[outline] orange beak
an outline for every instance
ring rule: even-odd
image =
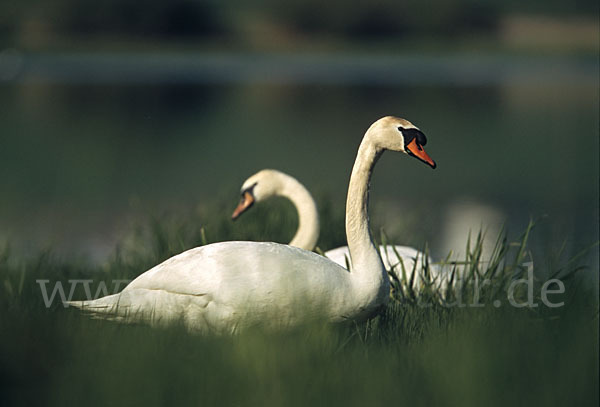
[[[426,163],[434,169],[436,168],[436,164],[432,158],[426,153],[422,146],[417,143],[416,138],[414,138],[406,147],[407,152],[411,155]]]
[[[233,220],[237,219],[240,215],[248,209],[254,204],[255,200],[253,196],[250,192],[246,191],[242,196],[240,202],[234,211],[232,215],[232,220]]]

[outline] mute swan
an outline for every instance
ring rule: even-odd
[[[390,283],[378,251],[373,244],[369,228],[368,211],[369,182],[374,165],[384,150],[400,151],[417,158],[435,169],[436,165],[423,149],[426,142],[425,136],[407,120],[385,116],[371,125],[365,134],[359,148],[350,178],[346,208],[346,232],[350,253],[354,267],[351,272],[328,259],[313,252],[277,243],[232,241],[216,243],[188,250],[165,261],[137,277],[120,293],[89,301],[73,301],[66,304],[92,312],[97,316],[126,321],[144,321],[153,324],[181,321],[188,329],[204,331],[233,332],[257,324],[275,328],[290,326],[311,318],[323,318],[331,322],[365,319],[377,312],[389,299]]]
[[[297,231],[289,245],[311,251],[315,248],[319,235],[319,217],[315,201],[307,189],[295,178],[282,172],[271,169],[263,169],[250,177],[244,182],[241,188],[241,201],[232,214],[232,220],[236,219],[253,206],[254,202],[259,202],[274,196],[279,196],[289,199],[294,205],[297,211],[299,220]],[[418,268],[413,268],[416,260],[418,266],[425,255],[412,247],[395,245],[380,245],[379,249],[384,266],[389,273],[394,273],[399,282],[403,280],[402,269],[399,264],[401,260],[407,275]],[[350,260],[348,246],[343,246],[324,252],[325,256],[343,267],[347,267]],[[421,283],[417,277],[417,285]],[[429,264],[434,262],[429,258]]]

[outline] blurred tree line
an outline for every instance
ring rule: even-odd
[[[245,26],[264,24],[285,32],[310,35],[321,35],[350,40],[356,39],[399,38],[414,36],[456,36],[465,34],[494,33],[502,16],[508,13],[527,13],[562,16],[567,15],[598,15],[598,0],[540,0],[524,2],[520,0],[406,0],[402,1],[380,0],[353,2],[338,0],[256,0],[252,2],[233,0],[226,2],[215,0],[148,0],[141,2],[134,0],[13,0],[0,2],[0,40],[4,46],[19,45],[22,38],[38,35],[37,39],[42,42],[52,37],[114,40],[126,38],[190,39],[222,37],[234,40],[243,38]]]

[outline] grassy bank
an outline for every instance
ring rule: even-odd
[[[90,279],[92,295],[104,280],[111,291],[111,281],[132,278],[169,255],[202,243],[236,237],[235,226],[250,236],[278,229],[282,240],[293,231],[293,224],[281,228],[281,216],[257,207],[257,212],[240,226],[216,222],[202,229],[175,217],[152,222],[136,231],[111,260],[100,266],[90,266],[78,260],[57,258],[48,253],[27,260],[16,258],[6,248],[0,256],[0,400],[9,405],[176,405],[229,406],[255,405],[266,406],[458,405],[465,406],[544,405],[598,405],[598,308],[595,290],[585,288],[585,280],[574,271],[585,262],[585,256],[571,263],[564,261],[555,268],[564,279],[565,294],[552,299],[563,301],[565,306],[550,308],[540,303],[538,281],[535,287],[537,307],[511,307],[502,291],[482,290],[479,307],[473,307],[473,296],[465,296],[465,307],[445,306],[425,295],[425,302],[397,296],[381,315],[367,323],[338,326],[311,325],[280,333],[266,333],[258,329],[232,337],[201,336],[189,333],[179,326],[154,329],[144,325],[124,325],[86,318],[73,309],[63,309],[57,295],[48,309],[40,289],[40,279],[64,283],[68,296],[69,284],[76,279]],[[502,243],[500,274],[512,273],[512,279],[525,277],[518,267],[527,240]],[[324,235],[320,243],[325,250],[333,246],[341,237]],[[78,299],[86,293],[81,282],[72,293]],[[491,305],[498,298],[504,298],[500,306]],[[476,243],[470,255],[477,256]],[[494,279],[505,284],[511,280]]]

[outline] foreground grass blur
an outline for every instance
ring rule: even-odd
[[[60,259],[47,252],[31,260],[16,259],[6,247],[0,253],[0,399],[8,405],[166,405],[170,404],[292,406],[321,405],[360,406],[389,404],[487,406],[520,405],[598,405],[598,305],[595,291],[586,289],[576,271],[581,262],[563,263],[559,276],[565,281],[564,307],[546,308],[535,294],[538,307],[514,308],[504,302],[498,308],[491,303],[503,295],[491,289],[481,291],[478,307],[467,306],[473,302],[472,296],[464,296],[466,306],[445,306],[432,294],[424,293],[424,301],[412,301],[409,292],[393,301],[381,315],[367,323],[338,326],[311,325],[280,333],[265,333],[258,329],[232,337],[201,336],[188,333],[180,326],[154,329],[144,325],[125,325],[87,318],[74,310],[62,308],[57,296],[47,309],[37,280],[62,281],[69,290],[68,280],[93,279],[92,295],[101,281],[110,281],[132,278],[169,256],[199,244],[244,236],[285,241],[295,227],[288,214],[261,207],[243,223],[233,226],[218,208],[196,216],[213,219],[203,230],[190,216],[157,219],[135,231],[110,261],[97,268],[72,259]],[[512,280],[526,276],[516,267],[523,259],[528,231],[514,247],[500,239],[501,252],[497,269],[511,272]],[[332,225],[319,241],[324,250],[339,244],[344,235],[340,217],[321,213]],[[488,274],[490,267],[480,270],[472,266],[470,273]],[[475,242],[469,256],[476,260],[479,245]],[[80,284],[73,294],[75,299],[85,296]],[[539,281],[534,290],[539,294]]]

